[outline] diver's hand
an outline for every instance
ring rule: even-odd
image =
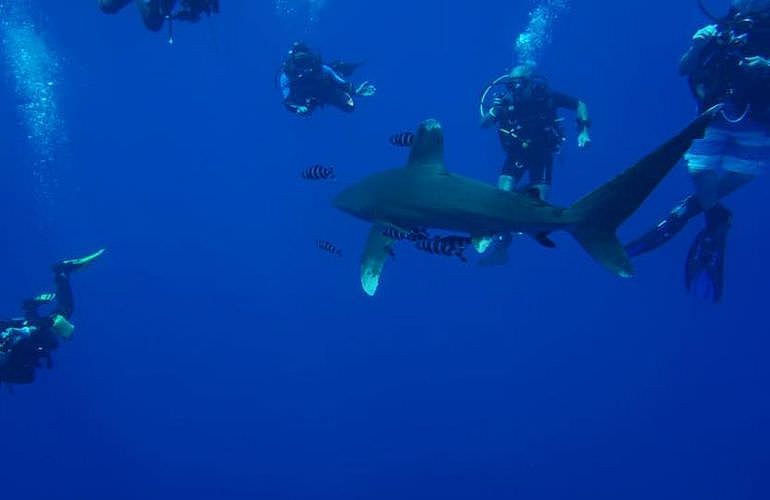
[[[582,149],[589,147],[592,141],[590,135],[589,131],[586,129],[579,133],[578,138],[578,147]]]
[[[372,96],[376,93],[376,89],[375,85],[371,84],[371,83],[367,81],[363,83],[356,89],[355,94],[362,97],[368,97]]]
[[[693,41],[697,43],[704,43],[709,41],[717,36],[719,32],[716,25],[709,25],[697,31],[693,37]]]
[[[754,70],[766,70],[770,69],[770,60],[767,59],[761,56],[750,56],[742,59],[740,65],[747,68]]]
[[[296,114],[303,116],[307,115],[310,111],[309,107],[302,105],[298,105],[294,107]]]

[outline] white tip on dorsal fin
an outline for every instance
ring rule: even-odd
[[[442,173],[446,171],[444,163],[443,131],[440,124],[437,120],[431,119],[423,122],[418,128],[411,150],[408,163],[408,167],[413,168],[430,168]]]

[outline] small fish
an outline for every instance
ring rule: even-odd
[[[466,247],[472,243],[471,238],[459,236],[445,236],[417,241],[415,246],[419,250],[436,255],[453,256],[457,256],[462,262],[467,262],[464,252]]]
[[[428,238],[428,234],[423,230],[419,229],[406,231],[393,226],[387,226],[382,232],[383,235],[393,240],[400,241],[410,241],[414,242],[424,240]]]
[[[335,178],[335,171],[333,166],[314,165],[314,166],[309,167],[301,172],[301,177],[306,180],[312,180],[310,181],[321,180],[326,180]]]
[[[412,132],[403,132],[401,133],[395,134],[390,137],[389,141],[392,145],[400,147],[410,147],[414,144],[415,136]]]
[[[330,254],[337,256],[342,256],[341,250],[332,243],[328,241],[324,240],[316,240],[316,246],[320,249]]]

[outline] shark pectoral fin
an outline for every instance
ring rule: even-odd
[[[381,274],[386,260],[393,255],[393,240],[383,234],[384,226],[380,224],[375,224],[371,228],[361,261],[361,285],[366,294],[370,296],[374,296],[378,288]]]
[[[488,249],[495,239],[494,237],[490,236],[476,236],[471,238],[472,244],[474,248],[479,254],[483,254]]]

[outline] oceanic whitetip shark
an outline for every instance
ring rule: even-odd
[[[528,194],[504,191],[492,185],[450,173],[445,168],[442,127],[436,120],[427,120],[419,126],[406,166],[373,174],[342,191],[333,202],[335,207],[373,224],[364,251],[361,264],[361,284],[367,295],[374,295],[378,287],[384,263],[391,254],[394,240],[385,235],[388,225],[408,230],[423,229],[437,229],[469,234],[478,250],[483,251],[483,241],[490,242],[490,236],[516,232],[530,234],[543,244],[550,243],[547,234],[561,230],[569,232],[593,258],[621,278],[633,276],[633,267],[615,232],[618,227],[633,214],[659,183],[677,163],[695,139],[702,137],[712,114],[704,114],[657,149],[613,179],[566,208],[551,205]]]

